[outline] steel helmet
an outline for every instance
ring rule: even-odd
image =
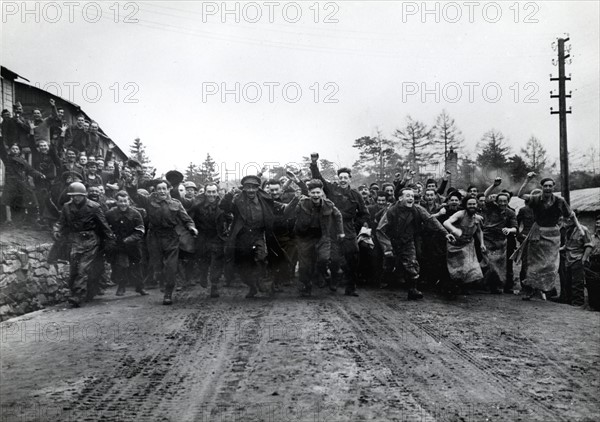
[[[79,182],[74,182],[69,185],[67,195],[69,196],[82,195],[86,196],[87,195],[87,191],[85,185]]]
[[[184,188],[195,188],[193,189],[198,190],[197,185],[192,181],[188,181],[183,184]]]

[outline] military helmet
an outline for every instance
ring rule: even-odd
[[[87,195],[87,191],[85,185],[79,182],[74,182],[69,185],[67,196],[83,195]]]
[[[188,181],[183,184],[183,185],[186,189],[189,188],[195,188],[193,189],[198,190],[197,185],[192,181]]]

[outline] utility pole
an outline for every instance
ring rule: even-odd
[[[559,98],[559,110],[554,112],[551,106],[551,114],[559,114],[560,157],[561,181],[561,190],[563,199],[570,205],[569,174],[568,152],[567,139],[567,122],[566,115],[571,113],[571,106],[568,111],[566,108],[566,98],[571,98],[571,91],[567,96],[565,86],[566,81],[570,81],[571,78],[565,76],[565,62],[570,56],[570,52],[571,46],[569,45],[565,55],[565,44],[570,39],[567,34],[567,38],[560,38],[557,40],[558,48],[558,62],[553,61],[553,65],[558,65],[559,75],[556,79],[550,75],[550,81],[558,81],[559,85],[559,91],[557,96],[551,92],[550,98]],[[553,48],[555,48],[555,43],[552,44]]]
[[[382,143],[381,134],[378,130],[378,134],[377,138],[378,140],[379,158],[379,184],[382,184],[384,180],[384,167],[383,160],[384,162],[383,153],[383,148]]]

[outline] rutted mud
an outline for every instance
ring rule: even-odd
[[[208,299],[207,291],[198,286],[178,294],[172,307],[163,307],[156,289],[149,298],[131,294],[117,299],[112,293],[80,309],[53,308],[1,323],[1,412],[3,421],[351,421],[485,421],[594,421],[600,419],[600,314],[541,301],[524,303],[514,296],[472,295],[449,302],[429,293],[423,302],[407,302],[403,291],[361,290],[359,299],[321,291],[313,298],[299,299],[291,286],[274,298],[245,299],[242,286],[224,288],[220,299]]]

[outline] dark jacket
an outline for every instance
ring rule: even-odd
[[[148,213],[149,227],[150,231],[155,230],[174,229],[180,223],[188,230],[193,227],[195,228],[195,224],[183,207],[181,202],[168,196],[165,200],[161,200],[155,191],[148,198],[142,195],[138,195],[136,187],[128,187],[127,190],[130,196],[138,206],[145,209]]]
[[[59,171],[62,169],[62,163],[54,146],[52,146],[48,140],[49,150],[47,154],[43,154],[37,150],[37,146],[33,137],[30,137],[30,142],[32,157],[32,166],[46,177],[45,181],[51,182],[59,175]],[[35,179],[36,184],[40,181],[39,177]]]
[[[376,234],[384,253],[402,248],[403,245],[414,241],[414,237],[424,226],[432,232],[437,232],[446,235],[447,231],[436,218],[432,217],[424,208],[415,203],[412,207],[407,207],[399,201],[388,209],[381,219],[377,228]]]
[[[141,245],[145,230],[141,214],[131,206],[124,212],[115,207],[106,212],[106,220],[116,236],[115,240],[107,243],[106,248],[107,255],[112,263],[137,263],[141,258]],[[121,256],[125,255],[129,260],[128,262]]]
[[[139,242],[143,239],[145,231],[142,215],[135,208],[130,207],[124,212],[117,207],[114,207],[106,212],[106,219],[114,233],[117,241],[121,241],[126,244]]]
[[[227,237],[227,233],[228,227],[231,221],[220,207],[220,198],[217,198],[214,204],[209,204],[206,199],[206,196],[202,194],[195,197],[192,201],[188,212],[195,224],[200,236],[200,238],[204,236],[209,238],[213,238],[217,237],[224,241]]]
[[[344,189],[324,179],[319,170],[317,164],[311,163],[310,167],[313,178],[321,180],[324,186],[323,189],[328,199],[332,201],[336,207],[342,214],[344,223],[344,232],[347,237],[356,237],[356,227],[362,226],[364,222],[369,222],[370,216],[363,199],[359,192],[351,188]]]
[[[321,199],[320,225],[322,238],[329,239],[332,235],[344,233],[343,219],[341,213],[329,199]],[[311,219],[311,213],[313,206],[311,199],[303,196],[296,207],[295,212],[295,220],[294,233],[299,237],[303,237],[310,231]]]
[[[75,125],[69,128],[66,135],[66,145],[78,151],[78,152],[87,151],[89,143],[89,132],[87,132],[82,128],[80,128]]]
[[[263,213],[264,229],[267,245],[269,251],[278,255],[286,256],[273,233],[274,219],[274,214],[282,214],[286,217],[291,216],[298,202],[298,198],[294,198],[289,204],[284,204],[273,200],[270,195],[260,188],[257,193],[257,197]],[[229,191],[220,202],[220,207],[227,213],[231,213],[233,217],[230,233],[226,243],[225,253],[231,255],[235,249],[236,241],[239,234],[247,224],[248,219],[247,210],[248,200],[245,194],[241,193],[235,195]]]
[[[107,222],[104,214],[99,204],[86,198],[81,206],[77,206],[72,200],[65,204],[61,211],[59,219],[54,228],[55,233],[57,231],[64,235],[71,233],[94,231],[101,237],[110,239],[114,237],[113,233]]]

